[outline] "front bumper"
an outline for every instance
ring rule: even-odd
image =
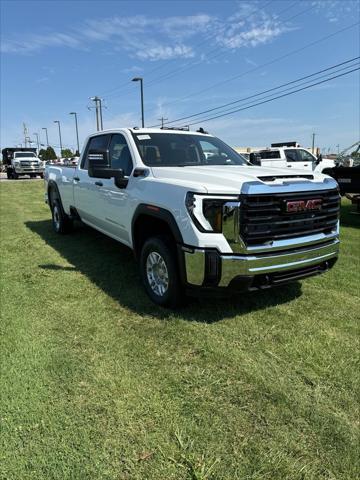
[[[215,287],[226,288],[240,287],[240,289],[251,290],[269,287],[290,281],[321,273],[332,267],[336,260],[339,250],[339,241],[337,237],[324,244],[308,246],[291,250],[242,255],[227,255],[219,254],[215,249],[194,249],[186,247],[181,248],[184,253],[186,282],[187,286],[211,288]]]
[[[33,174],[39,175],[44,173],[44,169],[42,168],[23,167],[16,167],[14,172],[20,175]]]

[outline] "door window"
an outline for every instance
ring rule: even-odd
[[[129,176],[131,173],[133,168],[133,164],[131,154],[125,138],[122,134],[114,134],[111,139],[109,148],[110,164],[112,169],[122,169],[125,176]]]
[[[284,151],[285,153],[286,158],[288,162],[293,162],[300,161],[297,154],[297,150],[293,149],[288,149]]]
[[[88,143],[83,157],[82,162],[81,168],[87,170],[88,168],[88,154],[89,150],[106,150],[109,142],[110,135],[98,135],[100,136],[91,137]]]
[[[313,156],[308,152],[305,150],[300,149],[299,151],[298,149],[299,158],[300,156],[301,161],[308,162],[313,162],[315,160]]]

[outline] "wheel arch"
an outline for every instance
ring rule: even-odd
[[[132,220],[131,231],[133,248],[136,258],[138,258],[142,245],[150,236],[162,234],[170,234],[176,244],[183,244],[183,239],[180,230],[176,221],[171,212],[163,208],[148,204],[141,204],[137,207]]]

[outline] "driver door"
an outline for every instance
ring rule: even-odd
[[[101,179],[101,185],[98,191],[99,195],[98,199],[99,201],[98,210],[100,213],[100,221],[102,229],[111,236],[130,246],[131,242],[129,231],[129,191],[131,188],[131,178],[128,185],[121,187],[115,186],[114,178],[108,179]],[[126,140],[123,134],[117,133],[111,135],[109,147],[109,161],[111,169],[122,169],[126,178],[129,179],[133,169],[133,162],[130,150]]]

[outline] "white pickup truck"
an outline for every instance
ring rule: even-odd
[[[256,164],[260,166],[275,168],[292,169],[298,169],[305,170],[308,172],[316,172],[320,173],[329,168],[334,168],[336,164],[334,159],[324,158],[321,156],[317,157],[306,149],[301,147],[290,147],[284,146],[282,147],[270,148],[259,151],[255,153],[257,160]]]
[[[338,256],[339,242],[339,196],[337,182],[325,175],[252,166],[240,155],[219,139],[206,133],[164,129],[121,128],[98,132],[88,137],[76,168],[47,165],[45,173],[46,199],[51,209],[54,230],[61,234],[71,231],[73,220],[79,220],[130,247],[138,260],[143,284],[150,298],[157,304],[171,306],[179,304],[184,294],[219,293],[233,293],[263,289],[324,272],[333,266]]]
[[[29,151],[24,148],[6,148],[2,150],[3,160],[6,169],[7,179],[17,179],[23,175],[28,175],[32,178],[39,176],[43,179],[44,171],[44,163],[36,154],[36,149],[29,150]]]

